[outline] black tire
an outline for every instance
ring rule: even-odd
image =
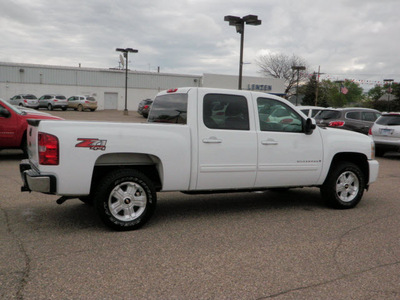
[[[82,196],[84,197],[79,197],[79,200],[86,204],[86,205],[93,206],[94,204],[94,199],[92,197],[88,196]]]
[[[63,106],[62,111],[66,111],[67,109],[68,108],[64,107]]]
[[[326,201],[329,206],[339,209],[347,209],[355,207],[361,200],[365,187],[365,176],[357,165],[344,161],[343,162],[339,162],[334,166],[332,166],[327,178],[326,179],[320,190],[322,198]]]
[[[28,158],[28,148],[26,132],[25,132],[22,138],[21,145],[21,149],[23,152],[23,158]]]
[[[380,149],[376,148],[375,151],[375,156],[378,157],[382,157],[384,156],[385,152],[384,150],[379,148]]]
[[[83,106],[79,104],[77,108],[78,111],[80,112],[84,111]]]
[[[50,104],[48,104],[48,107],[47,107],[49,111],[52,111],[53,110],[53,106]]]
[[[96,192],[94,197],[95,207],[102,221],[109,227],[116,230],[123,231],[138,229],[146,223],[152,216],[156,207],[157,195],[153,183],[142,173],[132,169],[120,169],[112,172],[105,176],[99,183],[99,187]]]

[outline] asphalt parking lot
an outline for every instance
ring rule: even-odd
[[[108,230],[97,217],[92,208],[77,200],[70,200],[60,206],[55,203],[57,196],[20,192],[21,182],[18,167],[21,156],[20,151],[0,151],[0,299],[400,299],[400,155],[391,153],[380,159],[380,172],[378,181],[373,184],[355,209],[347,210],[335,210],[326,207],[320,197],[319,190],[315,188],[294,189],[287,192],[244,193],[190,196],[179,193],[160,193],[156,213],[148,224],[138,231],[116,232]],[[146,120],[131,110],[127,116],[121,111],[99,111],[93,112],[55,111],[51,113],[67,119],[102,120],[106,121],[141,122]]]

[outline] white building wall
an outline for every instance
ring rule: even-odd
[[[39,97],[45,94],[60,94],[69,97],[75,95],[89,95],[95,97],[98,102],[98,109],[102,111],[105,107],[105,95],[117,96],[117,109],[122,111],[125,107],[125,70],[96,69],[90,68],[68,67],[10,63],[0,63],[0,98],[7,100],[18,94],[33,94]],[[142,72],[133,71],[128,73],[128,95],[127,106],[128,110],[136,110],[140,101],[147,98],[154,98],[158,92],[171,88],[198,86],[233,89],[238,89],[238,76],[211,74],[204,74],[204,76]],[[278,94],[284,93],[284,82],[280,79],[245,76],[241,88]]]
[[[279,78],[269,78],[259,77],[243,76],[242,81],[242,90],[251,90],[269,93],[278,94],[283,94],[285,89],[284,80]],[[209,74],[203,74],[203,87],[221,88],[234,89],[238,89],[238,76],[229,75]]]

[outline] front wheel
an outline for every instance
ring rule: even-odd
[[[321,197],[332,207],[340,209],[346,209],[355,207],[361,201],[365,186],[365,179],[364,175],[358,166],[349,162],[340,162],[330,171],[326,180],[321,188]]]
[[[154,212],[156,206],[157,196],[153,183],[142,173],[131,169],[124,169],[111,172],[105,177],[101,181],[95,195],[95,207],[102,221],[109,227],[116,230],[122,231],[138,229],[146,223],[151,217]]]

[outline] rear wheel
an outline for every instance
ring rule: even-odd
[[[331,169],[325,182],[321,188],[321,194],[323,199],[327,201],[328,205],[335,208],[342,209],[353,208],[360,202],[365,188],[365,176],[357,165],[349,162],[340,162]]]
[[[153,183],[143,174],[135,170],[129,169],[121,169],[110,173],[100,181],[99,186],[94,197],[96,209],[101,219],[107,226],[116,230],[124,231],[137,229],[144,225],[150,218],[154,212],[156,205],[157,195]]]
[[[83,106],[82,105],[78,105],[77,110],[81,112],[82,110],[83,112]]]
[[[52,111],[53,109],[52,105],[49,103],[47,107],[49,111]]]

